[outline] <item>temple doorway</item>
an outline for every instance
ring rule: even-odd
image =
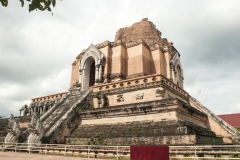
[[[85,62],[84,67],[82,79],[82,90],[84,91],[89,90],[87,89],[95,84],[95,76],[96,72],[95,65],[95,59],[94,61],[93,57],[89,57]]]
[[[90,86],[98,85],[102,80],[103,69],[105,62],[105,57],[103,53],[95,46],[91,44],[82,57],[79,64],[79,82],[81,85],[81,90],[84,91],[88,90]]]
[[[95,81],[95,61],[93,61],[92,65],[91,63],[90,72],[89,83],[89,87],[93,86]]]

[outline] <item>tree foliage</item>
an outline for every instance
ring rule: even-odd
[[[51,6],[55,7],[56,3],[56,0],[20,0],[22,8],[24,5],[25,1],[28,1],[29,5],[29,12],[33,11],[34,10],[39,10],[43,11],[46,10],[51,11]],[[8,0],[0,0],[1,3],[3,7],[7,7],[8,5]]]

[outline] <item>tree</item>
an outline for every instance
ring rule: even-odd
[[[37,10],[37,9],[42,11],[47,10],[51,12],[51,6],[55,7],[56,1],[57,0],[20,0],[22,7],[24,6],[24,2],[27,1],[28,1],[29,5],[29,12],[34,11],[32,10]],[[1,3],[3,7],[7,7],[8,5],[8,0],[0,0]]]

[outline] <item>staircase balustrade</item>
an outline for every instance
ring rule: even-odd
[[[217,123],[222,127],[228,132],[236,138],[239,139],[240,137],[240,133],[233,127],[224,121],[212,112],[199,102],[196,98],[192,97],[189,94],[189,98],[190,102],[191,102],[199,108],[199,109],[210,117]]]
[[[76,108],[78,108],[78,105],[81,104],[85,103],[85,101],[89,96],[92,92],[92,90],[87,90],[89,91],[77,91],[71,92],[64,97],[64,100],[63,100],[59,103],[42,117],[42,119],[44,119],[43,125],[44,131],[44,141],[50,141],[50,140],[54,134],[58,132],[62,127],[66,125],[68,121],[72,119],[75,115]]]
[[[66,97],[61,98],[61,100],[59,101],[51,108],[40,117],[43,122],[45,121],[45,119],[49,117],[56,109],[57,108],[63,103],[64,103],[64,101],[72,94],[68,93],[64,96]]]

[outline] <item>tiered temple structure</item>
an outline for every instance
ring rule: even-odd
[[[161,32],[156,29],[156,26],[146,18],[128,27],[122,28],[117,31],[114,42],[106,41],[96,45],[91,44],[88,48],[83,50],[76,58],[72,64],[72,71],[70,88],[68,92],[61,93],[32,99],[32,103],[28,106],[23,106],[21,109],[25,116],[37,113],[42,116],[37,120],[41,126],[41,137],[30,136],[30,129],[23,132],[18,141],[26,141],[31,137],[31,142],[40,141],[47,143],[93,144],[119,145],[163,145],[168,144],[172,145],[199,144],[212,144],[233,143],[240,136],[239,132],[218,117],[206,108],[199,102],[188,94],[183,88],[183,70],[180,61],[180,54],[175,48],[172,43],[165,38],[161,38]]]

